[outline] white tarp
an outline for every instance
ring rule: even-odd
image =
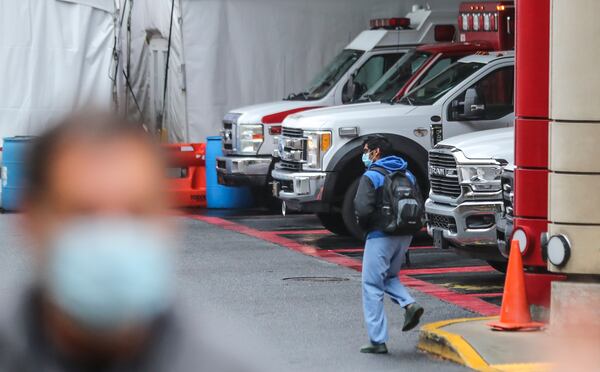
[[[229,110],[240,106],[279,99],[291,92],[302,90],[313,76],[341,49],[367,25],[370,18],[401,16],[409,11],[413,1],[385,0],[135,0],[0,0],[0,137],[37,133],[56,117],[77,107],[88,104],[110,106],[112,97],[112,82],[115,72],[112,56],[116,23],[120,25],[117,48],[120,58],[116,74],[118,81],[118,108],[142,119],[150,126],[156,125],[163,110],[162,98],[166,49],[170,26],[171,4],[175,5],[172,32],[164,119],[171,141],[203,141],[205,137],[218,133],[223,115]],[[440,0],[416,0],[414,2],[439,8],[455,7]],[[130,75],[131,94],[124,78],[125,71]],[[126,27],[131,21],[131,33]]]
[[[0,0],[0,138],[17,135],[36,134],[55,118],[79,106],[91,104],[110,107],[112,96],[112,83],[109,75],[114,41],[114,0]]]
[[[223,115],[236,107],[281,99],[289,93],[302,90],[318,71],[357,34],[368,27],[368,19],[401,16],[406,14],[414,3],[427,4],[440,9],[455,8],[457,3],[445,4],[443,0],[416,1],[382,0],[175,0],[175,21],[173,25],[165,120],[171,141],[204,141],[206,136],[218,133]],[[131,51],[127,48],[127,31],[122,29],[121,61],[123,66],[130,53],[130,79],[145,121],[151,124],[155,122],[156,113],[151,103],[161,99],[153,96],[151,86],[154,80],[148,40],[154,37],[168,38],[170,10],[172,0],[135,0],[132,14]],[[127,86],[121,83],[119,104],[122,109]],[[129,96],[128,112],[134,114],[137,110]],[[155,89],[155,96],[163,91]]]
[[[163,62],[165,57],[169,34],[172,0],[146,0],[142,1],[120,0],[120,13],[118,17],[124,19],[120,32],[120,55],[118,79],[119,85],[119,94],[118,107],[121,112],[125,112],[155,129],[157,123],[157,113],[162,113],[162,105],[164,76],[155,72],[164,73],[164,65],[157,63],[150,44],[153,39],[162,39],[164,45]],[[183,46],[180,22],[180,0],[175,0],[174,21],[172,26],[165,113],[165,121],[171,142],[180,142],[187,138],[184,80]],[[128,32],[127,24],[130,19],[131,32]],[[125,77],[129,76],[129,82]]]

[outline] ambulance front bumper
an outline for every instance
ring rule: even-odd
[[[230,186],[266,186],[268,175],[272,160],[271,156],[265,157],[249,157],[225,156],[217,158],[217,174],[219,184]]]
[[[296,211],[309,212],[315,213],[325,211],[328,206],[320,201],[327,174],[326,172],[294,172],[278,169],[274,169],[271,174],[273,179],[273,195],[284,202],[287,209]]]

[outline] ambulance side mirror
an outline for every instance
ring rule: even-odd
[[[342,103],[346,103],[350,102],[355,99],[355,96],[357,92],[357,88],[355,82],[355,80],[357,73],[355,70],[349,77],[347,82],[344,86],[342,92]]]
[[[485,105],[481,103],[476,89],[474,88],[470,88],[466,90],[465,95],[463,111],[463,117],[466,119],[482,119],[485,109]]]
[[[451,103],[451,115],[452,119],[457,120],[478,120],[484,118],[485,110],[485,105],[479,101],[480,99],[476,89],[474,88],[470,88],[466,90],[464,97],[464,101],[460,102],[459,98],[455,100]]]

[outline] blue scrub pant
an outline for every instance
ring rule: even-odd
[[[378,344],[388,341],[387,321],[384,309],[384,293],[388,294],[392,301],[403,307],[415,302],[404,285],[402,285],[398,277],[398,273],[405,259],[405,255],[413,236],[388,236],[369,239],[366,242],[363,258],[362,274],[363,308],[365,321],[371,343]]]

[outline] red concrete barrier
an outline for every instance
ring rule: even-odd
[[[166,144],[161,146],[166,150],[166,157],[171,173],[168,180],[168,189],[175,207],[206,207],[206,188],[205,165],[205,143],[199,143],[193,144],[187,143],[180,143],[176,144]]]

